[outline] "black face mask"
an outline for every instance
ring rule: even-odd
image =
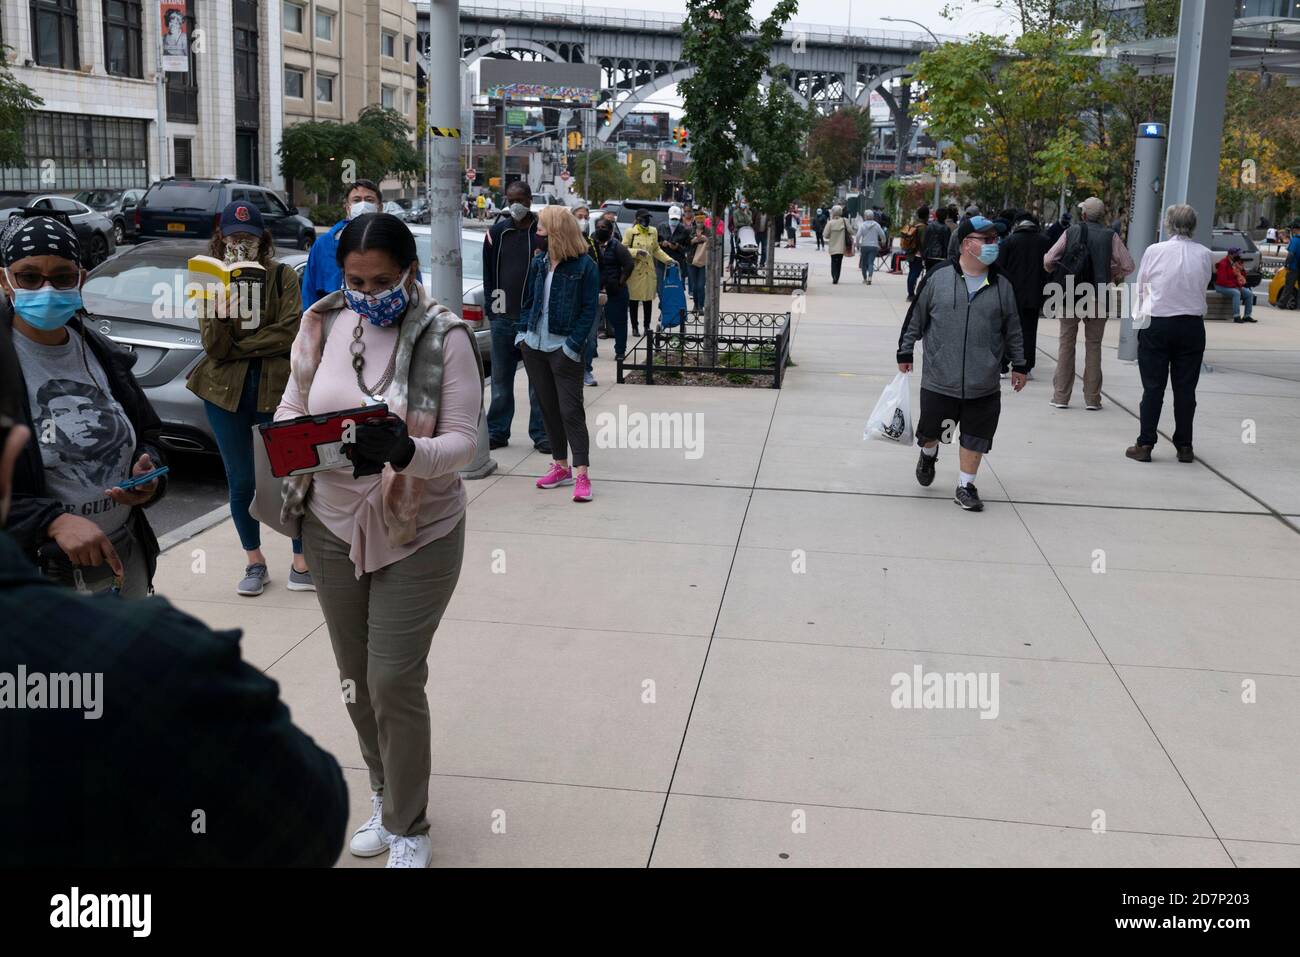
[[[649,216],[637,216],[637,224],[642,227],[648,227],[650,220]]]
[[[595,227],[594,234],[598,240],[603,242],[608,240],[612,234],[612,228],[606,224],[602,224]]]

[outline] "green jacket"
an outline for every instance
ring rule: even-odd
[[[274,275],[268,279],[263,292],[261,319],[256,328],[245,329],[238,319],[199,318],[200,332],[206,354],[190,375],[187,386],[196,395],[231,413],[237,410],[251,359],[261,359],[261,371],[258,390],[257,411],[274,413],[290,376],[290,349],[297,333],[302,312],[300,284],[296,272],[286,264],[276,263]]]

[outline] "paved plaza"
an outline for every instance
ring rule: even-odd
[[[491,478],[471,483],[466,554],[459,586],[433,643],[428,688],[434,734],[429,813],[434,866],[972,866],[1300,866],[1300,627],[1300,314],[1258,308],[1259,325],[1210,324],[1196,426],[1197,464],[1178,464],[1166,439],[1149,465],[1124,458],[1137,433],[1138,369],[1115,358],[1116,322],[1107,329],[1103,411],[1049,407],[1056,323],[1042,321],[1036,379],[1016,395],[1005,382],[1001,426],[977,482],[987,510],[966,514],[951,501],[957,478],[956,445],[941,447],[935,484],[922,489],[913,478],[916,450],[861,441],[866,416],[895,369],[894,350],[905,309],[903,277],[881,274],[866,287],[848,262],[840,285],[830,285],[828,259],[807,240],[780,259],[813,263],[805,311],[796,317],[791,368],[781,390],[615,385],[611,342],[603,341],[587,412],[680,412],[703,416],[703,451],[592,448],[593,504],[532,486],[548,462],[526,441],[526,377],[520,369],[515,433]],[[344,766],[355,828],[371,814],[367,775],[341,699],[328,635],[314,595],[286,591],[289,542],[270,536],[273,584],[256,600],[233,593],[244,559],[229,520],[163,553],[157,591],[214,627],[242,627],[244,655],[278,682],[294,719]],[[895,685],[920,671],[996,680],[996,708],[896,707]],[[786,297],[732,294],[724,309],[786,311]],[[345,853],[340,866],[384,866]]]

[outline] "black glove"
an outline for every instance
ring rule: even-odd
[[[343,451],[354,463],[354,478],[381,473],[384,463],[391,463],[398,471],[409,464],[414,455],[415,446],[402,419],[391,412],[385,418],[366,420],[355,428],[355,442],[343,444]]]

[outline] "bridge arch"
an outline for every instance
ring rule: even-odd
[[[499,41],[493,38],[483,38],[486,42],[482,43],[464,58],[467,66],[471,65],[493,53],[508,52],[512,50],[527,50],[537,53],[554,62],[566,62],[561,53],[541,43],[525,39],[514,39],[504,38]]]

